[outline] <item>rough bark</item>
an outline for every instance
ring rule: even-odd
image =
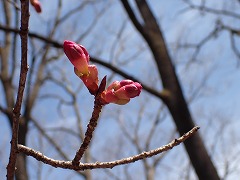
[[[130,6],[128,1],[122,0],[122,3],[134,25],[146,41],[150,48],[154,57],[162,82],[164,90],[168,96],[163,100],[170,112],[178,130],[181,136],[182,135],[193,127],[194,127],[194,123],[192,118],[181,88],[171,57],[169,55],[167,48],[166,43],[163,37],[162,32],[149,6],[145,0],[136,0],[136,4],[144,22],[143,24],[140,24]],[[192,137],[184,143],[187,152],[197,175],[200,180],[204,180],[209,179],[214,180],[218,180],[220,179],[216,170],[210,158],[202,140],[198,133]]]

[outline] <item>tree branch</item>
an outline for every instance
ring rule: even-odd
[[[20,74],[19,85],[16,103],[15,104],[12,115],[13,120],[12,131],[11,148],[10,153],[9,162],[7,166],[7,178],[8,180],[12,180],[14,179],[14,175],[17,156],[18,133],[19,125],[20,113],[23,97],[23,95],[25,87],[27,73],[28,69],[27,60],[28,40],[28,33],[29,13],[29,0],[21,0],[21,26],[20,30],[21,42],[21,67]]]
[[[78,151],[77,151],[75,156],[73,160],[72,159],[72,164],[76,166],[78,165],[84,153],[88,147],[90,143],[93,136],[93,133],[97,125],[98,120],[102,109],[103,105],[100,100],[101,98],[101,94],[105,88],[106,84],[106,76],[105,76],[102,81],[99,87],[98,93],[96,94],[94,103],[94,107],[93,111],[92,116],[87,126],[87,131],[86,131],[84,139]]]
[[[145,35],[144,29],[140,22],[138,20],[131,7],[129,3],[128,4],[128,0],[121,0],[121,2],[124,7],[124,8],[126,11],[129,17],[136,28],[141,34]]]
[[[222,16],[223,15],[227,17],[231,17],[235,18],[240,19],[240,14],[236,13],[232,11],[232,12],[222,9],[216,9],[209,7],[208,7],[204,5],[196,5],[191,2],[187,0],[183,0],[183,2],[184,2],[189,6],[188,9],[195,9],[201,12],[206,12],[211,14],[220,15]]]
[[[122,71],[116,67],[108,63],[101,59],[91,56],[91,61],[95,63],[99,64],[109,69],[110,69],[123,77],[127,79],[130,79],[137,82],[141,83],[142,86],[144,90],[145,90],[149,93],[159,98],[164,102],[165,102],[167,98],[167,94],[163,91],[164,92],[159,92],[148,86],[139,80],[133,77]],[[43,41],[52,45],[53,47],[58,48],[62,48],[62,43],[60,43],[56,41],[45,37],[35,33],[29,32],[29,37],[35,38]],[[11,31],[9,32],[19,33],[19,30],[18,30],[14,28],[7,27],[0,25],[0,29],[4,30],[5,31]]]
[[[169,150],[183,142],[187,139],[189,138],[196,133],[199,128],[199,127],[196,126],[188,132],[179,138],[174,140],[168,144],[159,148],[149,151],[140,153],[140,154],[119,160],[107,162],[86,163],[81,163],[78,165],[73,165],[72,161],[61,161],[52,159],[44,155],[40,152],[30,148],[22,145],[18,145],[18,151],[24,153],[29,156],[31,156],[40,161],[44,163],[52,166],[57,168],[70,169],[78,171],[81,170],[93,169],[106,168],[112,168],[119,165],[127,164],[132,163],[136,161],[141,160],[145,158],[148,158],[161,153]]]
[[[0,112],[4,113],[6,116],[11,117],[12,113],[12,112],[0,105]]]
[[[59,154],[62,158],[63,157],[64,160],[69,160],[68,156],[63,152],[58,144],[48,135],[45,131],[38,123],[35,119],[31,117],[31,120],[39,131],[47,140],[48,142],[49,140],[49,144],[50,142],[52,146],[53,144],[53,146]],[[84,177],[85,179],[86,177],[86,176],[84,172],[78,172],[78,174]]]
[[[50,142],[59,154],[62,158],[63,157],[64,160],[68,160],[69,159],[66,154],[62,151],[59,145],[57,145],[57,143],[53,140],[55,139],[53,139],[49,136],[47,134],[44,129],[40,126],[36,120],[36,118],[35,120],[32,116],[31,118],[31,122],[32,121],[34,125],[38,130],[47,140],[48,142],[49,140],[49,144]]]

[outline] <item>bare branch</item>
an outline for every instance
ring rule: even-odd
[[[142,86],[144,90],[145,90],[151,94],[161,99],[165,102],[167,98],[167,93],[163,92],[159,92],[148,86],[139,80],[134,77],[127,74],[116,67],[108,63],[103,60],[96,57],[91,56],[91,61],[95,63],[99,64],[109,69],[110,69],[120,75],[127,79],[130,79],[137,82],[141,83]],[[62,44],[56,41],[45,37],[35,33],[31,33],[30,31],[29,36],[30,37],[36,38],[52,45],[53,47],[58,48],[62,48]],[[0,29],[5,30],[3,31],[8,31],[16,33],[20,33],[19,32],[18,30],[13,28],[7,27],[0,25]]]
[[[128,1],[129,0],[121,0],[121,2],[125,9],[129,17],[134,25],[138,31],[144,35],[145,35],[144,29],[140,22],[138,20],[131,7]]]
[[[231,45],[233,51],[239,60],[240,58],[240,53],[236,46],[236,44],[234,38],[235,34],[236,36],[240,36],[240,29],[236,29],[223,24],[224,23],[220,20],[217,20],[214,29],[207,34],[201,41],[196,44],[187,44],[179,45],[180,48],[194,48],[194,51],[190,61],[189,62],[186,67],[188,68],[191,62],[197,61],[196,60],[196,58],[203,47],[206,44],[211,40],[217,37],[218,34],[222,31],[227,31],[230,33],[230,37]]]
[[[86,30],[81,33],[77,39],[76,37],[76,42],[79,42],[83,40],[94,28],[98,23],[99,22],[99,18],[105,13],[107,8],[109,8],[109,6],[107,6],[104,8],[99,12],[98,11],[95,17],[92,21],[91,23]],[[96,10],[95,11],[96,13]]]
[[[53,140],[50,136],[49,137],[45,131],[32,116],[31,119],[33,123],[40,133],[49,141],[61,156],[62,157],[66,160],[70,160],[69,159],[66,154],[62,151],[60,147],[54,140],[54,138]]]
[[[204,3],[200,5],[196,5],[191,2],[188,0],[183,0],[183,3],[184,1],[187,5],[188,3],[189,8],[187,9],[194,9],[198,10],[202,12],[206,12],[212,14],[219,15],[223,15],[229,17],[237,18],[240,19],[240,14],[232,12],[222,9],[220,10],[221,9],[216,9],[205,6],[205,4]]]
[[[35,126],[39,131],[51,144],[56,150],[63,159],[68,160],[69,160],[69,159],[66,153],[64,153],[60,147],[46,132],[38,123],[32,116],[31,119]],[[86,176],[85,173],[81,172],[78,172],[79,175],[80,173],[80,175],[85,177]]]
[[[81,163],[78,165],[73,165],[72,161],[61,161],[52,159],[44,155],[40,152],[32,149],[28,147],[22,145],[18,145],[18,151],[21,152],[25,153],[26,155],[31,156],[38,160],[57,168],[70,169],[78,171],[81,170],[93,169],[106,168],[112,168],[119,165],[127,164],[132,163],[136,161],[151,157],[153,156],[169,150],[183,142],[187,139],[189,138],[196,133],[199,128],[199,127],[196,126],[188,132],[179,138],[174,140],[168,144],[159,148],[149,151],[140,153],[140,154],[126,158],[119,160],[107,162],[86,163]]]
[[[90,120],[88,126],[87,124],[87,128],[84,139],[78,151],[77,151],[75,156],[72,162],[74,166],[75,165],[78,165],[84,153],[87,149],[90,143],[93,136],[93,133],[97,125],[98,120],[102,109],[103,105],[100,100],[100,95],[105,88],[106,84],[106,76],[105,76],[102,81],[99,87],[98,93],[96,94],[94,104],[94,108],[92,114],[92,116]]]
[[[28,68],[27,61],[28,40],[29,12],[29,0],[21,0],[21,26],[20,30],[21,42],[21,66],[19,84],[17,98],[13,111],[13,117],[12,133],[11,148],[10,153],[9,162],[7,166],[7,178],[8,180],[12,180],[14,179],[14,175],[17,156],[18,133],[19,125],[20,114],[25,86]]]
[[[151,94],[161,99],[165,102],[167,97],[167,96],[168,95],[163,92],[158,92],[152,88],[146,85],[134,77],[129,75],[126,73],[122,71],[116,67],[98,58],[92,57],[91,56],[91,61],[101,65],[109,69],[110,69],[120,75],[127,79],[130,79],[137,82],[141,83],[142,86],[144,90],[145,90]]]
[[[7,111],[9,110],[5,108],[0,105],[0,112],[4,113],[6,116],[10,117],[12,113],[11,111]]]
[[[165,120],[166,114],[163,115],[163,117],[160,117],[160,115],[163,111],[163,110],[165,107],[162,103],[157,112],[157,114],[153,123],[152,122],[152,127],[151,127],[148,135],[147,138],[145,146],[145,150],[146,148],[147,150],[150,149],[150,144],[153,139],[154,133],[155,133],[158,126],[161,120],[162,121],[164,118]]]
[[[187,65],[187,69],[190,66],[191,62],[197,61],[196,60],[196,58],[200,52],[203,46],[209,42],[209,41],[217,36],[220,30],[222,30],[221,26],[220,28],[218,21],[216,24],[216,25],[213,30],[208,33],[199,43],[193,44],[187,44],[179,45],[180,48],[193,48],[194,50],[193,54],[188,64]]]
[[[66,20],[71,18],[70,17],[81,10],[87,5],[89,4],[89,1],[85,1],[78,6],[72,9],[62,17],[58,20],[58,23],[62,23]],[[93,3],[94,3],[94,1],[90,2]]]
[[[55,132],[56,131],[64,132],[69,134],[73,136],[74,137],[79,138],[80,136],[80,134],[76,132],[69,128],[63,127],[51,127],[49,128],[45,128],[45,131]]]

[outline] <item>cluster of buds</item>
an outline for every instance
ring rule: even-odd
[[[41,5],[39,1],[37,0],[30,0],[30,2],[35,9],[37,13],[41,13],[42,9],[41,11]]]
[[[89,62],[90,57],[86,49],[81,45],[75,43],[75,42],[65,40],[63,45],[64,51],[66,55],[74,67],[74,71],[76,75],[80,78],[88,89],[90,93],[94,95],[97,93],[98,89],[98,71],[96,66],[94,65],[90,65]]]
[[[114,81],[106,90],[105,89],[101,95],[102,100],[104,100],[103,104],[113,103],[121,105],[123,105],[129,102],[130,100],[130,98],[135,98],[133,97],[139,96],[140,93],[142,88],[141,84],[137,83],[139,82],[134,82],[131,80],[124,80],[120,81]]]
[[[69,41],[65,40],[67,41],[64,41],[63,48],[66,55],[70,61],[73,65],[75,74],[81,79],[92,95],[97,95],[99,87],[98,86],[98,71],[96,66],[94,65],[90,65],[89,62],[90,58],[88,53],[86,49],[81,45],[74,43],[76,42]],[[133,82],[132,80],[124,80],[120,81],[115,81],[100,94],[101,103],[104,104],[113,103],[121,105],[123,105],[129,102],[131,97],[132,98],[139,96],[139,95],[142,89],[142,88],[141,84],[137,82]]]

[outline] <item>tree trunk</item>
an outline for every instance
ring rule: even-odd
[[[180,135],[182,135],[194,127],[194,123],[191,116],[178,79],[171,59],[168,53],[167,47],[161,32],[160,28],[147,3],[145,0],[136,0],[136,4],[144,22],[143,25],[139,23],[127,1],[121,0],[130,18],[137,29],[146,41],[148,44],[152,52],[161,78],[164,90],[166,93],[166,99],[162,99],[167,106],[172,116]],[[220,179],[216,170],[209,156],[201,138],[199,134],[195,134],[195,135],[184,142],[184,144],[192,164],[199,179],[202,180],[218,180]]]

